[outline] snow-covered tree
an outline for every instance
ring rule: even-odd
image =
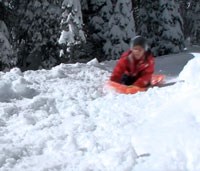
[[[189,5],[191,5],[189,14],[193,17],[191,17],[193,27],[192,28],[192,42],[195,44],[199,44],[200,46],[200,1],[198,0],[193,0],[193,2]]]
[[[113,13],[109,20],[108,29],[106,33],[106,42],[104,46],[104,50],[106,55],[109,59],[118,59],[121,53],[129,48],[129,42],[131,38],[135,36],[135,23],[133,18],[132,1],[130,0],[117,0],[113,5]]]
[[[158,15],[159,0],[157,0],[153,2],[150,0],[142,0],[141,3],[139,13],[139,20],[138,33],[147,38],[152,47],[158,46],[158,42],[155,44],[158,39],[156,35],[157,35],[159,23],[159,13]]]
[[[0,1],[0,35],[0,70],[3,70],[7,68],[10,68],[16,65],[17,61],[17,59],[13,52],[13,50],[10,42],[11,42],[10,34],[8,30],[8,28],[5,22],[3,21],[9,22],[9,10],[5,1],[2,2]]]
[[[93,38],[97,41],[105,41],[106,39],[105,32],[107,32],[108,28],[108,26],[109,20],[113,11],[113,5],[111,1],[112,0],[97,0],[95,1],[91,1],[90,4],[91,8],[92,6],[92,10],[93,16],[91,18],[90,22],[92,33]]]
[[[84,33],[82,29],[83,24],[82,17],[82,13],[81,9],[80,0],[64,0],[62,4],[62,9],[63,9],[61,25],[62,29],[61,35],[59,41],[59,45],[60,43],[63,47],[63,49],[61,53],[61,57],[63,55],[68,57],[70,59],[77,58],[79,55],[75,52],[78,52],[81,48],[80,49],[81,45],[86,41]]]
[[[133,12],[135,23],[135,25],[136,33],[139,25],[139,18],[140,20],[139,16],[140,4],[140,0],[132,0],[132,5],[133,3],[132,7],[133,5]]]
[[[19,59],[19,65],[23,70],[28,69],[37,69],[40,67],[45,68],[49,68],[55,65],[59,59],[59,49],[57,41],[59,37],[59,28],[61,12],[60,5],[62,4],[56,0],[32,0],[28,1],[18,0],[18,3],[15,3],[16,7],[16,12],[17,18],[15,27],[13,31],[13,35],[15,39],[15,45]]]
[[[178,10],[178,6],[175,2],[174,0],[157,0],[153,2],[149,0],[142,0],[141,2],[140,17],[140,25],[138,30],[140,34],[144,36],[148,39],[153,51],[155,55],[160,55],[172,53],[176,53],[184,49],[184,45],[183,25],[183,21],[180,14]]]
[[[190,1],[192,0],[176,0],[176,3],[179,4],[179,10],[181,15],[183,19],[183,32],[186,39],[191,37],[191,34],[193,26],[192,21],[192,17],[190,13]]]
[[[4,33],[4,35],[8,40],[10,37],[9,32],[7,27],[4,21],[0,20],[0,31],[3,35]]]
[[[86,35],[86,39],[87,41],[84,48],[86,53],[86,56],[96,58],[100,60],[104,60],[105,56],[103,50],[103,45],[105,44],[106,40],[105,32],[108,30],[108,24],[112,11],[112,4],[111,0],[97,0],[93,1],[89,0],[81,0],[83,10],[84,30]]]
[[[4,22],[5,21],[0,20],[0,67],[1,71],[3,69],[10,68],[16,65],[17,61],[17,59],[13,52],[12,47],[9,41],[9,33],[7,28]]]
[[[181,16],[178,10],[178,4],[173,0],[162,0],[160,1],[160,5],[161,9],[160,10],[161,14],[159,20],[160,18],[161,27],[159,31],[161,32],[162,40],[159,50],[160,53],[163,54],[172,53],[176,53],[182,51],[184,48],[184,44],[183,25],[183,21]]]
[[[89,9],[88,4],[88,0],[80,0],[81,5],[81,9],[84,10],[88,10]]]

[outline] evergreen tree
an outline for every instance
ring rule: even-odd
[[[62,9],[63,9],[61,25],[62,29],[61,35],[59,41],[59,43],[63,46],[63,50],[61,56],[63,55],[70,59],[70,60],[74,60],[74,58],[78,58],[82,55],[79,53],[81,50],[82,45],[85,41],[85,36],[83,31],[82,28],[83,23],[82,18],[82,13],[81,9],[80,0],[64,0],[62,4]]]
[[[132,0],[133,16],[134,14],[135,26],[136,32],[138,32],[138,28],[140,21],[139,22],[140,18],[139,16],[140,4],[140,0]]]
[[[113,9],[113,5],[111,1],[112,0],[97,0],[95,1],[91,1],[90,6],[92,7],[93,15],[91,18],[90,24],[92,28],[93,35],[92,35],[95,40],[100,41],[104,41],[106,40],[105,33],[108,29],[108,23],[112,13]]]
[[[173,0],[161,0],[160,3],[160,11],[162,15],[160,15],[160,21],[162,28],[161,26],[162,40],[160,47],[160,50],[159,50],[161,54],[176,53],[182,51],[184,48],[184,44],[183,25],[183,21],[181,16],[178,10],[178,4]]]
[[[184,47],[184,37],[182,29],[183,27],[183,23],[182,19],[178,10],[178,5],[176,4],[174,0],[157,0],[153,2],[149,0],[142,0],[141,3],[140,16],[140,20],[139,33],[144,36],[148,38],[150,44],[155,55],[161,55],[180,52]]]
[[[60,5],[59,1],[55,0],[33,0],[27,1],[19,0],[15,3],[15,7],[17,16],[16,24],[14,28],[13,35],[15,38],[15,47],[16,47],[19,60],[18,66],[22,68],[22,70],[31,69],[37,69],[41,67],[44,68],[49,68],[56,65],[59,59],[59,49],[57,41],[59,36],[59,24],[60,20],[59,19],[61,15]]]
[[[159,14],[158,15],[159,4],[159,0],[155,0],[152,4],[152,1],[150,0],[142,0],[141,3],[139,13],[139,20],[138,33],[147,38],[148,38],[149,44],[151,44],[152,48],[155,48],[159,44],[158,40],[159,36],[157,36],[158,34],[159,18],[158,20]]]
[[[94,1],[88,1],[88,10],[84,13],[89,14],[84,17],[85,19],[84,21],[87,26],[87,40],[92,43],[90,43],[90,51],[92,56],[94,56],[100,60],[104,60],[106,59],[105,54],[103,50],[103,47],[106,41],[106,34],[105,34],[108,30],[108,26],[109,20],[111,16],[113,10],[113,6],[111,0],[96,0]]]
[[[8,69],[16,65],[17,61],[17,59],[13,52],[13,51],[12,47],[10,43],[11,37],[10,39],[10,34],[7,27],[5,22],[3,20],[7,21],[7,22],[9,21],[8,16],[7,8],[3,2],[1,3],[0,1],[0,9],[1,13],[0,16],[0,70]]]
[[[88,4],[88,0],[80,0],[82,11],[85,10],[89,10]]]
[[[200,46],[200,1],[198,0],[193,0],[190,5],[191,5],[190,7],[190,11],[189,13],[191,17],[192,23],[192,27],[193,25],[191,32],[192,43],[197,44],[199,44]]]
[[[191,37],[191,34],[193,26],[192,22],[191,9],[190,11],[191,7],[190,2],[192,0],[176,0],[176,3],[179,4],[179,10],[181,15],[183,19],[183,30],[185,38],[187,39]]]
[[[7,27],[3,21],[1,19],[0,21],[0,70],[3,70],[7,68],[10,68],[16,65],[17,59],[13,52],[12,47],[9,41],[9,33]]]
[[[106,42],[104,46],[104,50],[106,55],[109,59],[115,59],[119,58],[119,57],[123,51],[126,51],[129,47],[129,42],[131,38],[135,36],[135,25],[133,17],[132,5],[132,1],[130,0],[118,0],[115,2],[113,2],[113,13],[109,20],[108,29],[106,33]]]

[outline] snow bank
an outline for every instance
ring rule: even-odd
[[[195,58],[194,59],[189,61],[187,65],[186,65],[181,73],[180,72],[179,78],[180,80],[184,80],[189,83],[191,83],[196,85],[198,84],[199,86],[200,79],[200,75],[199,77],[200,71],[200,54],[196,53],[196,54],[194,53],[193,55],[197,57]]]
[[[87,64],[60,65],[50,70],[29,71],[22,74],[17,68],[8,73],[0,73],[0,148],[0,170],[41,171],[47,170],[62,171],[134,171],[196,171],[200,170],[200,153],[198,149],[200,149],[200,122],[199,101],[200,97],[199,82],[194,85],[193,82],[199,79],[198,76],[200,65],[198,54],[195,54],[196,58],[190,61],[180,75],[180,79],[184,79],[187,82],[182,82],[170,87],[162,88],[153,88],[144,93],[140,93],[133,95],[124,95],[111,92],[107,92],[103,89],[104,83],[111,73],[106,71],[107,65],[98,63],[95,59]]]
[[[37,90],[36,90],[33,88],[31,88],[31,83],[25,80],[22,73],[19,69],[15,68],[5,74],[1,73],[0,90],[0,102],[6,102],[10,101],[14,99],[25,98],[32,98],[38,94]]]

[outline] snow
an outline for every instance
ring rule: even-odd
[[[9,39],[10,38],[8,29],[5,23],[3,22],[5,21],[0,20],[0,32],[4,34],[7,39]]]
[[[108,66],[113,66],[114,61],[104,63],[100,63],[95,59],[86,64],[62,64],[50,70],[29,71],[22,73],[19,69],[15,68],[6,73],[0,72],[0,170],[5,171],[9,170],[32,171],[90,171],[174,171],[196,171],[200,170],[200,138],[199,134],[200,130],[200,115],[199,106],[200,92],[199,88],[200,78],[200,54],[194,53],[195,58],[189,61],[182,71],[177,79],[185,80],[185,82],[180,82],[172,86],[163,88],[152,88],[147,91],[133,95],[126,95],[110,92],[105,88],[104,84],[111,72],[107,70]]]
[[[188,63],[184,68],[184,69],[181,73],[179,77],[182,80],[184,80],[189,83],[193,83],[193,84],[198,86],[199,82],[198,84],[199,76],[200,70],[199,65],[200,67],[200,62],[199,58],[196,58],[192,60],[188,62]],[[192,74],[192,78],[191,76]]]
[[[59,40],[58,39],[59,44],[65,44],[69,46],[73,44],[76,44],[81,42],[81,41],[85,42],[86,41],[84,33],[82,30],[82,25],[83,23],[82,18],[81,5],[79,0],[64,0],[62,4],[62,9],[63,7],[64,11],[62,15],[62,19],[61,23],[62,27],[62,31]]]
[[[7,37],[8,37],[5,31],[3,30],[1,30],[2,29],[6,29],[3,27],[1,28],[1,22],[0,25],[0,58],[1,56],[0,60],[1,64],[3,64],[7,66],[12,66],[12,65],[17,63],[17,61],[14,55],[13,54],[12,46],[11,46],[10,42],[9,42]],[[1,67],[2,69],[2,66]]]

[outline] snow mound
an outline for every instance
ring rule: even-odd
[[[96,58],[92,60],[87,63],[87,65],[89,65],[98,66],[99,64],[98,60]]]
[[[23,73],[18,69],[14,69],[7,73],[0,73],[1,80],[0,83],[0,170],[14,170],[27,171],[43,170],[66,171],[86,171],[90,170],[95,171],[164,171],[196,171],[200,170],[200,166],[199,162],[200,158],[200,117],[199,106],[200,92],[199,87],[191,83],[198,79],[199,67],[198,53],[194,55],[197,57],[190,61],[180,75],[180,79],[184,78],[185,82],[175,84],[175,85],[163,88],[151,88],[146,92],[138,93],[134,95],[126,95],[109,92],[104,91],[103,87],[110,74],[106,69],[109,65],[100,63],[94,59],[87,64],[76,64],[66,65],[62,64],[50,70],[27,71]],[[196,76],[192,77],[196,72]]]
[[[200,73],[200,54],[196,53],[197,54],[192,54],[196,57],[195,58],[189,61],[187,65],[186,65],[181,73],[180,72],[179,78],[180,80],[184,80],[189,83],[194,84],[195,84],[195,85],[200,83],[200,75],[199,77]]]
[[[38,95],[38,94],[37,90],[34,89],[30,87],[29,86],[30,83],[23,78],[19,78],[18,80],[13,81],[12,86],[13,89],[16,94],[22,97],[28,98],[32,98],[37,95]]]
[[[1,73],[0,90],[0,101],[3,102],[7,102],[15,99],[24,98],[32,98],[37,95],[38,95],[38,91],[30,86],[32,86],[32,83],[27,81],[28,80],[24,79],[23,74],[18,68],[14,68],[10,72],[4,73],[6,74]]]
[[[5,81],[0,81],[0,102],[7,102],[11,100],[12,99],[16,98],[17,96],[17,94],[13,91],[12,86],[11,84]]]

